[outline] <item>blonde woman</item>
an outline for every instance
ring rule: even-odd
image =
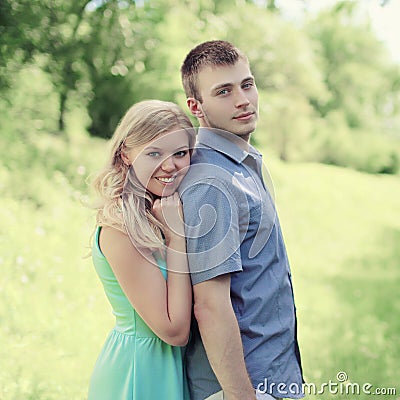
[[[176,104],[154,100],[149,100],[134,104],[122,119],[111,140],[111,153],[106,168],[94,179],[94,186],[100,196],[97,208],[97,223],[92,252],[93,262],[116,318],[116,325],[109,335],[96,362],[89,386],[89,400],[189,400],[182,358],[189,334],[192,298],[188,270],[181,203],[176,191],[190,164],[190,151],[193,135],[191,121]]]

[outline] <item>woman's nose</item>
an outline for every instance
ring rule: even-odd
[[[166,172],[168,172],[172,171],[176,169],[172,157],[168,157],[163,161],[161,165],[161,169]]]

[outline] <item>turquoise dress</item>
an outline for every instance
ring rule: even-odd
[[[93,263],[101,281],[116,318],[116,325],[108,336],[95,365],[90,382],[88,400],[189,400],[189,396],[183,362],[184,348],[169,345],[156,336],[136,312],[122,290],[110,266],[99,247],[99,233],[101,228],[97,228],[92,251]],[[167,280],[167,274],[164,261],[158,258],[157,262],[163,275]]]

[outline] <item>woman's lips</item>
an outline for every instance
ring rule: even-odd
[[[178,176],[179,175],[174,175],[172,176],[161,176],[155,177],[156,180],[165,185],[171,184],[175,181]]]

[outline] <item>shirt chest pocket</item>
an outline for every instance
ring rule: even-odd
[[[264,248],[270,237],[276,221],[276,210],[271,200],[266,196],[254,196],[249,199],[245,207],[241,207],[239,225],[241,232],[247,243],[248,258],[253,258],[257,256],[260,251]]]

